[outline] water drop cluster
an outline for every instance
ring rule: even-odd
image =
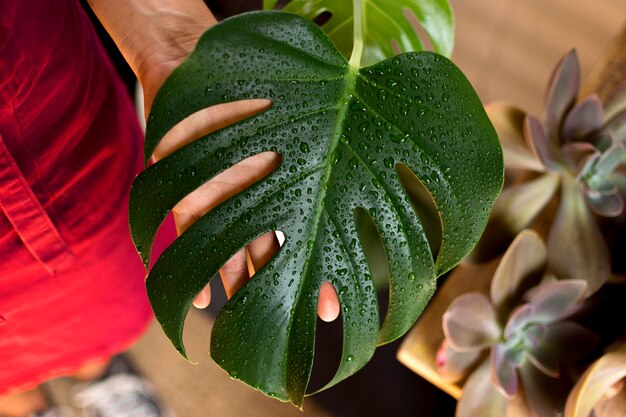
[[[268,151],[280,153],[283,161],[275,171],[204,215],[165,251],[148,275],[148,291],[158,321],[183,355],[182,326],[192,298],[238,249],[270,230],[281,230],[287,238],[277,255],[231,299],[217,317],[211,339],[211,355],[229,374],[274,397],[300,405],[307,386],[313,360],[317,299],[322,282],[331,281],[340,299],[344,336],[342,361],[329,387],[357,371],[371,358],[376,346],[401,336],[411,327],[434,291],[436,276],[456,264],[477,240],[502,181],[502,161],[495,134],[472,87],[453,64],[435,54],[407,54],[362,70],[352,69],[333,45],[314,24],[299,17],[280,13],[258,13],[239,16],[216,25],[202,37],[195,52],[167,81],[155,101],[147,128],[146,155],[150,155],[161,137],[178,122],[204,107],[249,98],[268,98],[274,103],[269,110],[216,132],[187,145],[140,174],[133,188],[131,208],[132,235],[145,261],[158,226],[177,202],[214,176],[246,158]],[[362,210],[371,216],[381,236],[390,272],[390,307],[381,326],[376,293],[355,221],[355,210]],[[436,203],[443,223],[444,243],[436,259],[430,250],[423,228],[397,172],[398,163],[406,166],[421,179]]]

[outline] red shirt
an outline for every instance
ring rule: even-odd
[[[144,288],[145,272],[130,240],[127,223],[127,201],[131,182],[142,166],[140,152],[142,137],[131,101],[100,45],[90,22],[76,0],[0,1],[0,359],[0,394],[34,385],[51,377],[71,372],[88,360],[106,357],[124,348],[142,332],[151,316]]]

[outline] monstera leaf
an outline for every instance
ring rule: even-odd
[[[447,56],[451,56],[454,39],[454,21],[451,8],[447,0],[364,0],[363,5],[365,38],[362,65],[371,65],[400,52],[420,51],[424,49],[425,39],[420,39],[419,32],[425,32],[434,52]],[[352,48],[353,5],[351,0],[290,0],[282,10],[299,14],[312,20],[326,12],[331,14],[330,20],[322,24],[322,28],[344,55],[349,58]],[[273,9],[278,0],[264,0],[264,9]]]
[[[148,293],[157,318],[177,349],[185,356],[182,340],[183,322],[194,297],[236,251],[266,232],[280,230],[287,236],[278,254],[253,276],[229,301],[217,317],[211,337],[211,355],[229,374],[278,399],[301,405],[312,367],[318,291],[326,279],[334,285],[341,303],[344,334],[342,361],[329,387],[358,370],[370,359],[377,345],[399,338],[414,322],[435,290],[436,276],[452,268],[471,250],[483,228],[503,180],[503,161],[497,138],[476,94],[461,72],[449,60],[432,53],[408,53],[365,69],[353,68],[317,26],[298,15],[276,12],[254,12],[225,20],[204,33],[192,55],[173,73],[156,96],[146,131],[146,160],[162,137],[182,119],[208,106],[250,98],[268,98],[274,103],[271,109],[199,139],[146,169],[136,180],[131,193],[130,222],[134,241],[147,266],[151,244],[160,223],[177,202],[209,179],[243,159],[269,150],[281,154],[282,163],[274,172],[206,214],[173,243],[156,262],[147,279]],[[355,223],[354,211],[362,207],[376,224],[384,245],[390,272],[390,306],[380,329],[376,295]],[[434,262],[425,235],[396,170],[401,164],[416,174],[433,197],[441,215],[443,242]]]

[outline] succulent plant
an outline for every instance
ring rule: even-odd
[[[566,417],[589,417],[594,407],[601,399],[614,396],[620,391],[624,389],[624,383],[626,376],[626,340],[616,345],[592,364],[585,372],[569,395],[566,404],[564,415]]]
[[[493,247],[504,247],[520,231],[529,225],[554,197],[560,187],[560,203],[549,233],[548,246],[550,265],[557,274],[571,278],[585,279],[588,283],[588,293],[594,293],[606,281],[611,271],[609,250],[594,216],[613,217],[623,215],[626,189],[626,103],[616,101],[604,111],[599,99],[593,95],[577,102],[580,74],[578,58],[574,49],[560,61],[553,74],[546,98],[543,124],[538,118],[506,104],[498,103],[487,106],[488,113],[498,132],[503,148],[506,168],[533,172],[523,180],[505,189],[496,203],[488,229],[473,255],[474,260],[481,260],[493,253]]]
[[[440,373],[447,379],[456,382],[466,377],[473,368],[478,367],[467,379],[457,410],[457,417],[505,416],[511,400],[523,402],[534,416],[553,416],[552,410],[563,410],[567,394],[573,383],[562,367],[577,362],[594,349],[598,341],[592,332],[568,318],[581,306],[587,291],[587,281],[578,279],[557,280],[554,276],[543,274],[547,263],[547,250],[541,238],[534,232],[525,230],[516,238],[502,259],[491,282],[490,297],[478,292],[464,294],[451,303],[443,317],[444,341],[437,358]]]

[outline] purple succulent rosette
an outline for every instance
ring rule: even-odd
[[[604,109],[598,98],[592,95],[577,102],[580,84],[580,65],[574,49],[560,61],[553,73],[546,98],[543,123],[536,117],[504,103],[497,103],[487,106],[487,111],[498,133],[503,149],[505,166],[509,169],[533,172],[529,180],[505,188],[495,206],[487,231],[471,257],[475,260],[483,260],[496,254],[497,247],[505,247],[515,235],[528,226],[555,196],[560,188],[560,202],[547,242],[550,266],[558,275],[587,280],[589,294],[593,293],[605,283],[611,272],[609,250],[594,216],[613,217],[623,215],[626,192],[626,105],[617,98]]]
[[[463,387],[463,395],[458,404],[457,417],[505,416],[512,401],[521,401],[534,416],[551,416],[551,410],[562,410],[573,381],[563,376],[563,367],[576,362],[592,351],[598,343],[597,337],[586,328],[568,319],[581,306],[587,291],[587,281],[578,279],[557,280],[554,276],[544,276],[547,260],[547,249],[540,237],[534,232],[525,230],[516,238],[501,260],[491,283],[490,298],[478,292],[464,294],[453,301],[443,316],[444,342],[438,354],[437,362],[442,376],[452,382],[459,382],[473,370]]]

